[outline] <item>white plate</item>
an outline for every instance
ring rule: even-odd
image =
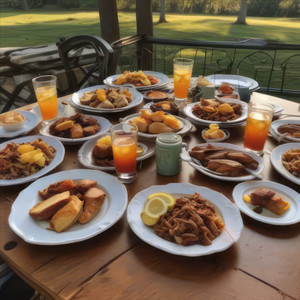
[[[224,137],[215,139],[209,139],[205,138],[205,132],[210,128],[206,128],[201,131],[201,135],[204,140],[209,143],[210,142],[220,142],[225,140],[229,138],[230,136],[230,134],[228,130],[225,129],[221,130],[225,133]]]
[[[60,102],[58,102],[58,113],[56,118],[52,120],[55,120],[59,118],[62,118],[64,115],[66,111],[67,105],[65,105]],[[31,111],[37,115],[39,122],[43,121],[42,120],[42,117],[40,109],[41,108],[37,105],[38,106],[33,107]]]
[[[283,141],[294,142],[300,142],[300,137],[298,138],[290,136],[285,136],[284,138],[280,137],[283,135],[278,132],[278,127],[284,124],[296,124],[300,125],[300,120],[277,120],[272,122],[270,128],[270,132],[274,139],[275,139],[278,141],[279,139]]]
[[[97,85],[99,86],[94,86],[90,87],[80,90],[72,95],[71,104],[77,108],[85,111],[92,112],[110,113],[123,111],[128,110],[137,106],[143,101],[143,97],[141,93],[140,93],[134,88],[128,88],[129,91],[133,94],[133,98],[132,102],[128,104],[129,105],[124,107],[118,108],[109,109],[107,108],[99,108],[91,107],[86,105],[82,105],[80,102],[80,98],[82,97],[84,93],[94,91],[97,89],[108,89],[110,88],[104,85]],[[127,88],[127,87],[118,86],[117,88],[118,88],[122,90]]]
[[[159,81],[157,84],[155,84],[148,86],[144,86],[134,87],[138,90],[143,91],[152,89],[156,89],[165,85],[168,84],[169,80],[169,79],[165,74],[157,72],[151,71],[143,71],[144,74],[149,75],[156,77]],[[118,77],[122,75],[123,74],[116,74],[118,75],[113,75],[105,79],[104,82],[105,84],[115,88],[119,88],[123,85],[117,85],[113,83]]]
[[[124,214],[127,204],[127,191],[124,185],[115,177],[106,173],[94,170],[89,170],[75,169],[52,174],[36,181],[22,191],[12,205],[11,212],[9,216],[9,224],[12,230],[25,241],[32,244],[47,245],[57,245],[73,243],[85,240],[95,236],[103,232],[115,224]],[[89,223],[82,225],[78,223],[74,224],[70,229],[64,232],[58,233],[54,231],[47,230],[49,227],[49,221],[37,221],[30,217],[28,213],[31,207],[35,205],[40,199],[38,192],[53,183],[66,179],[74,179],[72,180],[89,179],[96,180],[99,187],[105,191],[106,197],[100,212]]]
[[[57,121],[53,121],[40,128],[40,133],[45,136],[50,136],[54,137],[59,140],[63,143],[66,144],[79,144],[91,139],[98,137],[98,138],[103,135],[109,130],[112,125],[108,120],[104,118],[99,116],[89,115],[84,115],[85,118],[90,117],[91,117],[97,120],[100,125],[100,131],[93,135],[80,138],[73,139],[71,138],[65,138],[51,135],[49,132],[49,128],[53,123]]]
[[[182,123],[182,127],[179,131],[175,132],[181,136],[183,136],[190,132],[192,130],[192,126],[193,126],[189,120],[176,116],[175,117]],[[120,122],[124,122],[128,123],[135,118],[140,116],[140,113],[135,113],[137,114],[133,114],[120,119]],[[141,137],[145,138],[149,138],[153,139],[157,137],[159,135],[157,134],[153,134],[138,132],[138,135]]]
[[[274,110],[273,117],[277,117],[283,112],[284,108],[279,105],[275,104],[271,104],[274,108]]]
[[[255,171],[259,174],[261,173],[264,168],[264,163],[262,158],[254,153],[247,151],[243,148],[239,146],[233,144],[227,143],[205,143],[196,145],[197,146],[205,147],[210,144],[211,145],[217,147],[222,147],[243,152],[247,154],[257,161],[258,162],[258,166],[256,170]],[[190,165],[200,172],[204,174],[213,178],[222,180],[227,181],[244,181],[253,179],[256,176],[249,174],[249,175],[234,177],[216,175],[209,172],[199,167],[199,165],[193,161],[188,163],[190,164]]]
[[[223,99],[222,101],[225,103],[234,103],[241,104],[242,106],[242,113],[240,117],[236,119],[237,120],[223,122],[219,121],[205,120],[201,119],[195,115],[193,114],[192,109],[196,103],[192,103],[188,104],[185,106],[183,111],[185,115],[197,123],[202,125],[206,125],[214,123],[217,124],[222,125],[222,127],[226,127],[235,126],[240,123],[244,122],[247,118],[248,107],[247,103],[244,102],[239,100],[231,99]]]
[[[10,131],[6,130],[1,126],[0,127],[0,133],[1,138],[12,138],[21,135],[25,135],[36,127],[40,121],[39,120],[35,113],[26,111],[17,111],[25,117],[25,119],[22,127],[18,130],[14,131]]]
[[[42,169],[36,173],[29,176],[15,179],[7,180],[0,179],[0,186],[8,186],[21,184],[35,180],[40,177],[48,173],[58,166],[63,160],[64,158],[65,153],[65,149],[61,142],[59,141],[54,137],[44,137],[39,135],[36,135],[32,136],[28,136],[13,140],[8,141],[4,143],[0,144],[0,149],[2,150],[8,144],[13,143],[11,142],[18,143],[26,143],[31,142],[39,138],[41,138],[44,142],[53,147],[56,151],[55,156],[52,160],[50,164]]]
[[[300,194],[288,187],[284,185],[275,182],[267,181],[249,181],[238,184],[234,189],[232,195],[236,204],[241,211],[250,217],[256,220],[267,224],[276,225],[289,225],[294,224],[300,222]],[[250,203],[246,203],[243,199],[244,194],[251,195],[249,194],[258,188],[267,188],[273,191],[281,197],[285,201],[289,202],[290,206],[288,210],[282,215],[278,215],[264,208],[261,214],[259,214],[253,211],[254,206]]]
[[[273,166],[282,176],[291,181],[299,185],[300,185],[300,178],[298,178],[290,173],[283,165],[281,159],[282,161],[282,155],[287,151],[295,148],[300,149],[300,143],[287,143],[279,146],[274,149],[273,150],[270,157],[271,162]]]
[[[172,254],[193,257],[207,255],[217,252],[223,251],[227,249],[240,238],[243,227],[243,222],[239,211],[235,205],[227,198],[222,194],[208,188],[194,185],[187,183],[171,183],[167,185],[152,186],[136,194],[130,202],[127,211],[127,219],[133,232],[145,242],[159,249]],[[225,227],[220,235],[213,241],[211,245],[205,246],[199,244],[188,246],[179,245],[168,241],[156,235],[153,229],[145,225],[142,221],[140,215],[143,209],[145,201],[149,195],[156,192],[164,192],[172,194],[176,197],[186,194],[193,194],[196,192],[212,203],[215,208],[217,213],[221,216],[225,224]]]
[[[248,87],[250,91],[252,91],[256,90],[259,86],[258,82],[250,78],[238,75],[222,74],[214,74],[216,75],[211,75],[204,77],[211,82],[216,86],[221,86],[219,85],[223,82],[227,82],[233,86],[234,87]]]
[[[78,158],[81,164],[88,168],[105,171],[111,171],[115,170],[115,166],[108,167],[96,165],[92,156],[92,151],[98,139],[99,138],[95,138],[93,139],[88,141],[84,143],[81,147],[78,152]],[[155,144],[151,142],[145,141],[142,143],[138,142],[138,145],[142,147],[144,151],[142,155],[137,157],[137,161],[145,160],[155,154]]]

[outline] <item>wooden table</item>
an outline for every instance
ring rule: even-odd
[[[12,232],[8,224],[8,218],[11,206],[20,191],[30,184],[24,184],[17,186],[1,188],[0,243],[0,254],[14,271],[33,287],[50,299],[199,299],[286,299],[300,299],[300,224],[288,226],[272,226],[263,224],[243,215],[244,227],[240,240],[226,251],[207,256],[192,258],[171,255],[142,242],[131,230],[124,215],[120,221],[107,231],[93,238],[79,243],[59,246],[41,246],[28,244]],[[156,173],[155,156],[144,161],[135,182],[126,186],[129,200],[138,192],[153,185],[175,182],[188,182],[196,185],[208,187],[222,193],[232,201],[232,190],[237,183],[215,180],[200,173],[183,161],[180,175],[168,177],[161,176]],[[265,146],[264,162],[266,167],[262,173],[264,179],[278,182],[299,191],[299,186],[285,179],[270,164],[270,152],[278,144],[269,136]],[[66,146],[66,155],[63,163],[54,170],[54,172],[84,167],[78,162],[77,156],[78,146]],[[298,104],[281,99],[253,92],[253,97],[281,105],[285,109],[285,113],[299,113]],[[228,142],[242,146],[244,127],[229,129],[231,136]],[[197,131],[184,139],[191,146],[201,142],[200,131],[203,127],[199,126]],[[119,115],[109,118],[113,123],[118,120]]]

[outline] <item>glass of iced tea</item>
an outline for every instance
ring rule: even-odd
[[[56,84],[57,77],[52,75],[45,75],[34,78],[32,81],[36,96],[40,109],[43,121],[51,120],[57,117],[58,111],[57,95]]]
[[[254,152],[260,156],[263,152],[264,145],[267,137],[270,125],[272,121],[273,116],[274,108],[271,104],[259,102],[250,102],[248,106],[248,114],[246,127],[245,131],[244,142],[244,147]]]
[[[116,172],[119,179],[121,181],[124,183],[130,183],[134,181],[136,177],[136,168],[137,148],[138,130],[136,126],[132,124],[125,123],[121,123],[111,127],[110,132],[112,141],[113,155]]]
[[[181,105],[187,98],[193,67],[194,61],[193,59],[185,58],[174,58],[173,63],[173,68],[174,90],[175,102],[177,105]]]

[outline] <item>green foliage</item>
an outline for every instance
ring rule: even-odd
[[[63,8],[78,8],[80,5],[80,0],[58,0],[58,5]]]
[[[98,0],[79,0],[80,6],[80,8],[87,9],[98,9]]]

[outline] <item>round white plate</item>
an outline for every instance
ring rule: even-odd
[[[258,82],[250,78],[238,75],[224,74],[214,74],[216,75],[211,75],[204,77],[211,82],[216,86],[218,86],[223,82],[227,82],[233,86],[234,87],[248,87],[250,91],[252,91],[256,90],[259,86]]]
[[[54,137],[59,140],[64,144],[79,144],[87,141],[96,137],[98,137],[98,138],[103,135],[109,130],[112,125],[108,120],[100,116],[84,115],[84,117],[91,117],[97,120],[100,125],[100,131],[93,135],[80,138],[73,139],[71,138],[65,138],[51,135],[49,132],[49,128],[53,123],[57,121],[53,121],[40,128],[40,133],[45,136],[50,136]]]
[[[275,104],[272,104],[274,108],[274,110],[273,117],[277,117],[283,112],[284,108],[279,105]]]
[[[38,118],[35,113],[27,111],[17,111],[25,117],[25,120],[22,127],[18,130],[14,131],[10,131],[6,130],[1,126],[0,127],[0,134],[1,138],[12,138],[20,135],[24,135],[26,134],[35,128],[39,123],[40,122]]]
[[[169,80],[169,79],[165,74],[157,72],[151,71],[143,71],[144,74],[149,75],[150,75],[157,78],[160,81],[156,84],[155,84],[148,86],[142,86],[134,87],[138,90],[143,91],[152,89],[156,89],[165,85],[168,84]],[[113,83],[118,77],[122,75],[123,74],[116,74],[118,75],[113,75],[105,79],[104,82],[107,85],[116,88],[120,88],[121,85],[117,85]],[[125,85],[125,84],[123,85],[124,87]]]
[[[82,105],[80,102],[80,98],[82,97],[84,93],[94,91],[97,89],[108,89],[110,88],[104,85],[97,85],[99,86],[94,86],[90,87],[80,90],[72,95],[71,104],[77,108],[84,111],[93,112],[110,113],[123,111],[128,110],[137,106],[143,101],[143,97],[141,93],[140,93],[134,88],[128,88],[129,91],[133,94],[133,98],[132,102],[128,104],[129,105],[124,107],[118,108],[109,109],[107,108],[99,108],[91,107],[86,105]],[[117,88],[118,88],[122,90],[127,88],[127,87],[118,86]]]
[[[234,189],[232,195],[236,204],[241,211],[250,217],[256,220],[267,224],[276,225],[289,225],[294,224],[300,222],[300,194],[288,187],[284,185],[275,182],[267,181],[249,181],[238,184]],[[285,201],[289,202],[290,206],[283,215],[278,215],[264,208],[261,214],[256,213],[252,210],[256,207],[250,203],[247,203],[242,199],[245,194],[249,195],[258,188],[265,188],[269,189],[273,191],[277,194]]]
[[[136,194],[130,202],[127,211],[127,219],[134,233],[145,242],[159,249],[172,254],[192,257],[201,256],[223,251],[227,249],[240,238],[243,227],[243,222],[239,211],[235,205],[227,198],[222,194],[208,188],[194,185],[187,183],[171,183],[166,185],[162,185],[152,186]],[[140,216],[148,196],[156,192],[163,192],[172,194],[176,197],[186,194],[192,195],[196,192],[212,203],[215,208],[217,213],[221,216],[225,224],[225,226],[222,232],[217,238],[213,240],[212,244],[207,246],[197,244],[189,246],[180,245],[167,241],[155,234],[154,230],[143,223]]]
[[[193,114],[192,109],[196,103],[192,103],[188,104],[185,106],[183,111],[186,116],[194,121],[199,124],[203,125],[207,125],[212,124],[212,123],[217,124],[223,127],[237,126],[237,124],[244,122],[247,118],[248,107],[246,103],[242,101],[233,99],[223,99],[222,101],[225,103],[234,103],[241,104],[242,106],[242,113],[240,117],[235,120],[231,121],[222,122],[220,121],[204,120],[199,118],[195,115]]]
[[[58,102],[58,112],[57,117],[53,120],[57,120],[56,119],[64,117],[65,111],[66,113],[67,105],[62,104],[61,102]],[[37,105],[38,106],[33,107],[31,111],[37,115],[39,122],[43,121],[42,120],[42,117],[40,109],[41,108]]]
[[[201,133],[202,138],[207,142],[220,142],[225,140],[229,138],[230,136],[230,134],[228,130],[225,129],[221,130],[225,133],[224,137],[216,139],[209,139],[205,138],[205,132],[210,128],[206,128],[202,130]]]
[[[84,143],[81,147],[78,152],[78,158],[81,164],[88,168],[105,171],[112,171],[116,170],[114,166],[108,167],[96,165],[92,156],[92,151],[98,139],[99,138],[95,138],[93,139],[88,141]],[[155,144],[151,142],[147,141],[143,141],[143,143],[138,142],[138,145],[142,147],[144,151],[142,155],[137,157],[137,161],[141,161],[146,159],[154,155],[155,151]]]
[[[0,145],[0,150],[4,149],[6,145],[12,143],[12,142],[17,143],[26,143],[31,142],[39,138],[40,138],[47,144],[53,147],[56,151],[55,156],[52,160],[50,164],[42,169],[36,173],[29,176],[15,179],[7,180],[0,179],[0,186],[8,186],[21,184],[35,180],[40,177],[48,173],[58,166],[63,160],[64,159],[65,151],[63,144],[54,137],[45,137],[38,135],[34,135],[32,136],[28,136],[13,140],[8,141],[1,144]]]
[[[300,142],[300,137],[298,138],[290,136],[284,136],[282,139],[282,133],[281,135],[278,131],[278,127],[284,124],[296,124],[300,125],[300,120],[296,120],[296,119],[294,120],[277,120],[272,122],[270,128],[270,132],[273,138],[277,140],[277,141],[279,140],[291,142]]]
[[[296,149],[294,148],[300,149],[300,143],[287,143],[279,146],[274,149],[273,150],[270,157],[271,162],[273,166],[282,176],[291,181],[299,185],[300,185],[300,178],[298,178],[290,173],[283,165],[281,159],[282,161],[282,155],[287,151],[291,149]]]
[[[9,216],[9,224],[12,230],[25,241],[32,244],[45,245],[55,245],[68,244],[82,241],[93,237],[105,231],[116,223],[124,214],[127,204],[127,191],[125,187],[116,177],[100,171],[81,169],[75,169],[52,174],[36,181],[22,191],[12,205],[11,212]],[[78,223],[74,224],[70,229],[64,232],[58,233],[54,231],[47,230],[50,226],[48,221],[37,221],[30,217],[28,212],[40,199],[38,192],[53,183],[60,181],[65,179],[74,179],[72,180],[89,179],[96,180],[99,187],[105,191],[106,197],[102,207],[99,213],[89,223],[82,225]]]
[[[197,146],[205,147],[210,144],[211,145],[217,147],[222,147],[243,152],[247,154],[257,161],[258,162],[258,166],[256,170],[255,171],[259,174],[263,171],[264,167],[264,163],[262,158],[254,153],[247,151],[243,148],[239,146],[233,144],[227,143],[205,143],[196,145]],[[234,177],[216,175],[209,172],[204,169],[200,168],[198,163],[194,162],[194,161],[198,161],[192,157],[192,161],[188,163],[197,170],[202,173],[213,178],[222,180],[227,181],[244,181],[253,179],[256,176],[249,174],[249,175]]]

